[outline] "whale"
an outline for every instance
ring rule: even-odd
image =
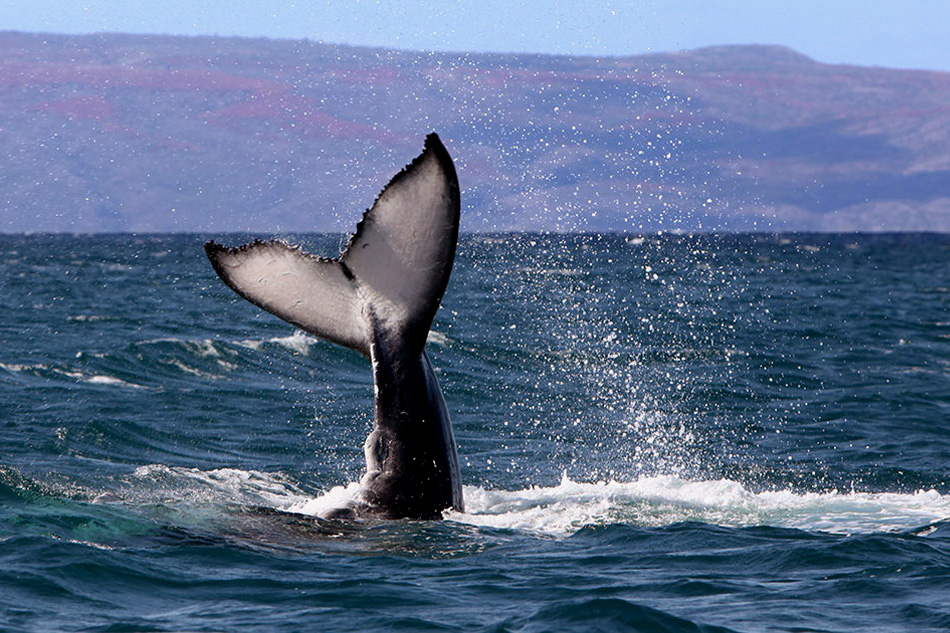
[[[244,299],[306,332],[358,352],[370,361],[374,387],[373,427],[364,444],[366,468],[355,497],[345,506],[320,513],[326,519],[440,519],[446,510],[464,511],[460,466],[449,412],[425,346],[428,334],[449,281],[457,248],[460,212],[460,189],[453,161],[437,134],[427,135],[422,153],[392,178],[360,220],[339,257],[322,258],[280,239],[259,240],[235,247],[224,246],[212,240],[203,245],[209,261],[222,281]]]

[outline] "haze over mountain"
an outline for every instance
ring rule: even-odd
[[[0,32],[0,232],[232,231],[348,231],[389,178],[421,150],[424,134],[437,130],[456,161],[463,190],[463,230],[651,231],[656,230],[950,230],[950,73],[825,65],[779,47],[740,46],[621,58],[429,53],[352,47],[301,41],[126,35],[65,36]]]

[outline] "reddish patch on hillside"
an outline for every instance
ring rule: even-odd
[[[114,118],[114,111],[111,103],[106,97],[95,95],[83,95],[64,99],[51,101],[34,105],[30,109],[34,111],[44,111],[53,113],[71,120],[87,120],[106,121]]]
[[[355,84],[380,84],[387,85],[392,83],[401,78],[400,68],[371,68],[369,69],[348,69],[335,71],[332,75],[342,83]]]
[[[140,68],[115,65],[77,65],[42,63],[10,63],[0,65],[0,84],[11,85],[82,85],[100,88],[143,88],[173,91],[204,91],[215,92],[260,91],[268,88],[268,82],[260,80],[206,70]]]
[[[404,140],[399,135],[378,127],[364,125],[329,115],[319,109],[319,102],[311,98],[298,96],[288,92],[277,92],[270,91],[252,95],[248,101],[234,104],[218,110],[207,116],[213,122],[226,125],[242,119],[261,119],[280,123],[284,130],[288,128],[299,130],[300,134],[320,138],[334,138],[369,139],[386,143],[396,143]]]

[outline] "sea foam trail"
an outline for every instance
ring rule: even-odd
[[[557,536],[569,535],[584,527],[620,523],[656,527],[687,521],[694,521],[729,527],[771,526],[844,534],[905,531],[950,518],[950,497],[931,490],[908,494],[852,492],[798,493],[786,490],[753,492],[732,480],[692,481],[673,476],[644,477],[632,482],[579,483],[565,477],[557,486],[507,491],[468,486],[464,488],[466,512],[445,512],[445,519],[478,526],[528,531]],[[317,498],[295,502],[283,510],[313,515],[344,504],[356,495],[358,483],[333,488]]]
[[[466,512],[447,511],[444,518],[457,523],[530,532],[557,537],[567,536],[585,527],[623,523],[646,527],[660,527],[688,521],[731,527],[767,526],[845,534],[909,531],[950,518],[950,496],[930,490],[907,493],[838,492],[751,491],[740,483],[728,479],[695,481],[672,476],[645,477],[629,482],[577,483],[565,476],[558,485],[507,491],[464,486]],[[286,512],[314,516],[345,505],[356,497],[360,484],[353,482],[332,488],[317,496],[308,495],[285,474],[233,469],[207,470],[150,465],[138,468],[128,482],[138,482],[139,491],[125,491],[145,502],[188,490],[187,498],[204,503],[230,503],[264,505]]]

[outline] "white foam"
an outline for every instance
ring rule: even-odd
[[[269,342],[277,343],[300,354],[305,355],[309,353],[311,346],[318,342],[318,339],[311,336],[300,330],[296,330],[289,336],[272,338]]]
[[[0,368],[12,373],[49,372],[85,383],[101,385],[116,386],[125,388],[144,389],[144,386],[129,382],[116,377],[102,374],[91,374],[80,371],[58,368],[43,364],[28,365],[24,364],[12,364],[0,363]]]
[[[203,371],[197,368],[191,366],[176,358],[171,358],[158,361],[166,365],[174,367],[185,373],[204,379],[215,380],[219,380],[223,378],[223,376]]]
[[[93,375],[89,376],[80,376],[81,381],[91,384],[118,386],[127,388],[144,389],[144,386],[128,382],[118,378],[106,375]]]
[[[301,330],[294,330],[292,334],[284,337],[276,337],[265,340],[248,339],[235,341],[235,344],[255,351],[259,350],[265,343],[274,343],[285,347],[302,355],[308,355],[310,350],[313,345],[319,342],[319,339],[309,335]]]
[[[189,493],[189,498],[209,501],[263,505],[283,510],[289,506],[307,501],[310,497],[305,494],[282,474],[227,468],[204,470],[194,468],[172,467],[159,464],[152,464],[136,468],[132,478],[148,485],[132,490],[133,497],[138,493],[147,498],[158,496],[177,497],[186,489]]]
[[[320,516],[325,512],[335,509],[347,507],[351,501],[354,501],[359,490],[359,483],[352,482],[344,486],[336,486],[318,497],[300,500],[284,508],[285,511],[312,516]]]
[[[447,512],[445,518],[474,525],[523,530],[564,536],[586,526],[619,523],[656,527],[686,521],[694,521],[731,527],[772,526],[845,534],[902,531],[950,518],[950,498],[931,490],[907,494],[849,492],[801,493],[784,490],[778,491],[754,492],[732,480],[692,481],[673,476],[643,478],[630,482],[577,483],[565,477],[558,486],[530,488],[516,491],[496,491],[473,487],[465,487],[466,513]]]
[[[187,341],[182,341],[188,351],[195,354],[200,357],[220,357],[221,355],[216,346],[216,342],[210,339],[201,339],[203,340]]]
[[[464,486],[466,513],[447,511],[444,518],[455,522],[483,527],[510,529],[557,537],[569,536],[583,527],[623,523],[647,527],[659,527],[689,521],[732,527],[772,526],[844,534],[908,531],[950,518],[950,496],[930,490],[907,493],[826,492],[804,493],[785,490],[754,492],[733,480],[694,481],[673,476],[644,477],[631,482],[574,482],[565,476],[558,485],[509,491]],[[138,497],[178,498],[185,489],[192,500],[263,505],[288,512],[314,516],[345,506],[357,496],[360,484],[353,482],[335,487],[315,497],[305,493],[283,474],[229,469],[202,470],[150,464],[136,469],[133,478],[148,483]]]
[[[97,322],[114,320],[114,317],[104,315],[80,314],[79,315],[67,316],[67,322],[78,322],[82,323],[87,322]]]
[[[427,342],[437,346],[444,347],[449,343],[449,338],[446,334],[433,330],[429,330],[427,337]]]
[[[37,364],[33,365],[10,363],[0,363],[0,368],[12,373],[16,373],[40,370],[48,370],[50,366],[43,364]]]

